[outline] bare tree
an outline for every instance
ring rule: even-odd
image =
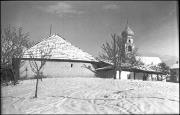
[[[31,69],[35,74],[35,77],[37,81],[36,83],[35,98],[37,98],[37,94],[38,86],[39,79],[41,79],[42,82],[42,75],[41,75],[43,67],[44,67],[47,61],[51,56],[52,48],[50,48],[49,43],[46,47],[45,45],[44,47],[42,43],[41,45],[43,46],[40,47],[34,51],[29,51],[29,54],[30,58],[29,62]],[[44,46],[45,44],[46,45],[45,43]]]
[[[166,75],[166,76],[164,79],[161,73],[161,80],[168,79],[166,78],[170,76],[167,76],[170,72],[170,67],[165,64],[167,63],[161,62],[163,63],[159,63],[158,66],[158,67],[162,73]]]
[[[115,34],[111,34],[112,40],[110,43],[106,42],[106,43],[102,45],[103,53],[99,55],[100,58],[106,60],[107,60],[113,63],[114,71],[114,79],[116,75],[116,71],[118,70],[119,71],[119,75],[121,75],[122,67],[124,65],[129,65],[129,67],[133,66],[138,65],[140,61],[135,58],[137,57],[135,57],[137,54],[137,49],[133,50],[132,52],[127,54],[125,51],[125,49],[126,39],[119,36]],[[121,76],[120,77],[121,79]]]
[[[23,27],[19,27],[18,29],[14,27],[11,27],[9,24],[9,26],[3,29],[3,32],[1,29],[1,69],[3,68],[8,69],[12,72],[14,81],[15,81],[14,84],[15,85],[17,81],[17,78],[15,76],[15,72],[16,72],[13,67],[12,64],[12,60],[15,59],[19,59],[23,56],[24,48],[28,48],[30,46],[29,35],[28,33],[23,33],[22,28]],[[19,63],[18,68],[21,64],[23,63]],[[7,77],[9,76],[4,76]]]

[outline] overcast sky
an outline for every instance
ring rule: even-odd
[[[47,1],[31,1],[27,2],[19,1],[21,2],[13,1],[1,1],[1,26],[4,27],[10,24],[16,27],[23,27],[24,32],[29,32],[31,39],[37,41],[48,35],[50,30],[50,24],[52,24],[52,32],[59,34],[74,45],[89,53],[94,56],[98,56],[99,52],[101,52],[101,48],[102,44],[106,42],[111,40],[111,33],[116,33],[120,35],[124,28],[128,19],[129,24],[131,29],[135,32],[135,37],[134,41],[136,46],[139,50],[138,50],[141,55],[150,56],[160,56],[158,55],[166,56],[179,56],[179,44],[178,23],[179,19],[177,17],[177,1],[83,1],[57,1],[53,2]]]

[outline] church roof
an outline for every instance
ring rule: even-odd
[[[146,65],[151,66],[156,66],[160,63],[162,62],[160,58],[158,57],[152,57],[140,56],[136,56],[136,60],[140,60],[142,62]],[[108,60],[102,60],[101,58],[100,62],[101,61],[108,64],[113,65],[112,61]]]
[[[31,49],[26,50],[23,56],[23,58],[30,58],[29,54],[31,53],[29,52],[32,52],[34,57],[37,58],[41,58],[40,55],[40,51],[39,53],[38,49],[48,50],[48,48],[51,48],[52,50],[50,54],[48,55],[52,55],[50,57],[50,59],[57,59],[72,60],[89,61],[97,62],[97,60],[91,55],[85,52],[79,48],[74,46],[69,42],[68,42],[64,39],[61,37],[57,35],[53,35],[49,37],[50,38],[45,39],[39,43],[30,48]]]
[[[136,59],[139,60],[140,58],[140,61],[144,63],[146,65],[157,65],[162,62],[160,58],[158,57],[152,57],[140,56],[136,56]]]
[[[122,66],[123,68],[122,69],[126,71],[126,69],[127,71],[129,66],[130,68],[129,67],[130,71],[138,71],[152,73],[162,73],[159,67],[158,66],[159,63],[161,63],[161,59],[158,57],[150,57],[140,56],[136,56],[136,59],[139,60],[144,63],[144,65],[140,65],[131,67],[127,64],[129,63],[123,63]],[[112,66],[107,65],[109,66],[105,66],[101,68],[97,68],[96,70],[108,70],[113,69],[113,63],[108,63],[109,64]],[[103,62],[107,63],[107,62],[109,62],[104,60]]]

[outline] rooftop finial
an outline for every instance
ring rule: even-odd
[[[125,28],[125,30],[121,33],[125,33],[132,36],[133,35],[134,37],[134,32],[132,30],[129,26],[129,21],[127,16],[127,22]]]
[[[125,29],[127,29],[129,25],[128,24],[128,18],[127,16],[127,20],[126,24]]]

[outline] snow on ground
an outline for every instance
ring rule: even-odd
[[[36,80],[26,80],[22,81],[16,86],[11,86],[1,87],[2,92],[1,97],[1,103],[2,101],[1,109],[2,113],[14,113],[33,114],[46,113],[50,114],[54,113],[59,114],[76,114],[80,113],[85,114],[91,113],[92,114],[99,114],[120,113],[124,114],[129,113],[144,113],[179,113],[179,84],[175,83],[164,82],[156,81],[148,81],[126,80],[103,79],[99,78],[45,78],[41,83],[41,79],[39,82],[38,93],[38,98],[33,98],[35,89]]]

